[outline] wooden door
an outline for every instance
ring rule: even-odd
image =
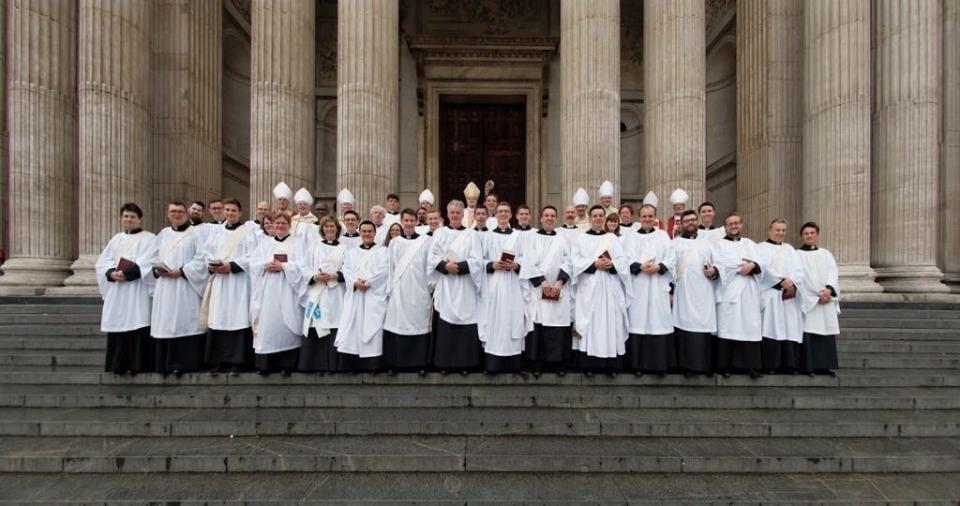
[[[464,200],[463,190],[470,181],[474,181],[482,190],[487,179],[495,182],[494,192],[502,200],[509,201],[514,207],[526,201],[525,105],[521,104],[441,104],[440,119],[440,199],[438,203],[445,215],[446,203],[453,199]]]

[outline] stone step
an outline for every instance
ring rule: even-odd
[[[871,340],[842,340],[837,344],[841,355],[848,353],[937,353],[960,354],[960,341],[954,340],[932,341],[920,341],[888,340],[875,339]]]
[[[69,324],[51,323],[42,325],[32,325],[16,324],[0,325],[0,336],[10,336],[27,338],[45,336],[67,336],[71,337],[88,336],[101,336],[99,325],[89,324]]]
[[[869,328],[922,329],[946,329],[960,331],[960,318],[943,318],[935,317],[913,318],[890,318],[883,315],[874,315],[861,318],[844,318],[840,320],[841,329],[854,328]]]
[[[0,350],[66,350],[97,351],[102,353],[105,349],[106,338],[102,335],[97,336],[77,337],[52,337],[48,336],[27,338],[20,336],[0,336]]]
[[[99,326],[101,319],[100,312],[74,313],[70,314],[56,313],[37,313],[25,314],[21,313],[11,314],[0,314],[0,325],[61,325],[65,324],[78,325],[94,325]]]
[[[26,365],[37,366],[41,365],[58,366],[80,366],[103,367],[105,359],[103,351],[54,351],[50,352],[29,350],[7,350],[7,354],[0,350],[0,366],[13,365]]]
[[[6,304],[0,297],[0,320],[8,315],[62,315],[95,314],[99,316],[102,308],[102,304]]]
[[[0,395],[0,407],[63,408],[220,408],[233,409],[256,408],[460,408],[473,407],[496,408],[587,408],[788,409],[802,410],[845,409],[870,410],[911,409],[919,410],[960,409],[960,387],[918,388],[819,387],[674,386],[656,385],[641,386],[613,385],[600,388],[588,385],[420,385],[404,384],[371,386],[328,383],[323,385],[131,385],[75,385],[65,391],[57,391],[46,385],[7,385]]]
[[[744,375],[725,377],[719,375],[686,377],[681,374],[636,376],[622,373],[614,377],[603,375],[586,376],[572,373],[560,378],[552,374],[545,374],[538,378],[513,374],[489,375],[474,373],[467,376],[432,373],[422,377],[415,374],[400,374],[393,376],[382,374],[339,374],[331,376],[317,376],[312,374],[296,373],[289,377],[276,374],[264,377],[249,372],[235,377],[226,375],[212,376],[204,372],[186,374],[179,378],[172,375],[141,374],[133,378],[95,371],[89,366],[5,366],[0,371],[0,384],[63,384],[78,385],[109,384],[201,385],[234,384],[417,384],[422,385],[445,384],[501,385],[544,384],[580,384],[601,386],[614,385],[670,385],[693,386],[712,385],[774,387],[799,386],[906,387],[929,386],[960,386],[960,372],[956,369],[841,369],[836,376],[766,375],[757,379]]]
[[[892,340],[890,339],[913,341],[925,341],[929,340],[938,341],[949,341],[960,342],[960,331],[947,329],[904,329],[882,328],[842,328],[839,340]]]
[[[157,438],[10,438],[0,442],[0,471],[24,473],[196,473],[265,472],[463,472],[536,473],[569,472],[598,473],[837,473],[960,472],[960,444],[956,439],[878,438],[735,438],[713,439],[602,437],[466,437],[426,436],[414,437],[337,435],[307,437]]]
[[[0,408],[0,437],[154,437],[163,439],[187,437],[369,435],[503,436],[650,437],[725,438],[735,437],[758,438],[783,437],[806,438],[831,437],[935,438],[960,436],[960,410],[811,410],[771,409],[767,410],[646,408],[634,409],[471,408],[297,408],[193,409],[84,408],[76,409],[38,408]]]
[[[0,473],[0,503],[128,505],[132,504],[252,504],[275,505],[324,503],[328,505],[379,504],[403,505],[428,504],[436,506],[499,505],[519,503],[616,506],[637,505],[682,505],[705,504],[746,505],[827,502],[834,505],[897,504],[954,504],[960,500],[960,477],[953,473],[745,474],[719,474],[652,473],[641,475],[618,473],[500,473],[472,471],[448,473],[325,473],[321,478],[315,473],[143,473],[134,479],[122,474]]]

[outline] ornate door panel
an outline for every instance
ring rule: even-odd
[[[494,180],[495,186],[494,191],[501,200],[505,200],[515,206],[526,201],[525,108],[524,104],[442,104],[440,112],[440,199],[438,203],[445,214],[446,203],[453,199],[463,200],[463,189],[472,180],[482,189],[486,180]]]

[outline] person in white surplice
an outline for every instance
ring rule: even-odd
[[[287,376],[297,368],[303,323],[303,309],[300,305],[301,296],[306,289],[308,276],[302,271],[308,249],[291,232],[291,218],[288,212],[278,211],[273,214],[274,238],[261,243],[247,261],[251,280],[251,293],[250,314],[254,336],[253,345],[255,353],[254,364],[259,374],[263,375],[279,371]]]
[[[416,370],[425,375],[429,361],[430,329],[430,290],[428,282],[432,269],[427,262],[430,247],[431,237],[416,232],[417,213],[410,209],[404,209],[399,217],[403,233],[390,242],[389,251],[390,272],[389,291],[383,337],[383,365],[390,373],[401,370]]]
[[[529,281],[531,292],[527,310],[534,329],[527,334],[524,351],[524,358],[535,376],[539,376],[543,370],[552,370],[562,377],[570,363],[572,348],[571,319],[572,303],[571,289],[569,285],[571,268],[570,263],[570,245],[568,239],[556,231],[558,209],[548,205],[541,210],[540,229],[526,237],[520,274],[521,279]]]
[[[572,262],[572,275],[575,285],[574,329],[576,333],[573,345],[578,367],[589,373],[600,371],[613,375],[620,369],[628,333],[626,303],[630,299],[629,264],[618,237],[604,231],[605,209],[598,204],[589,209],[590,229],[578,237],[573,247]]]
[[[785,242],[788,224],[783,219],[774,219],[768,227],[768,239],[758,245],[759,261],[764,267],[764,275],[760,278],[762,306],[762,356],[763,370],[771,374],[778,372],[793,373],[798,371],[803,330],[803,314],[797,297],[797,286],[803,282],[803,267],[797,254],[793,247]]]
[[[838,316],[840,312],[839,299],[840,289],[838,281],[838,270],[834,257],[829,251],[818,246],[820,228],[815,222],[807,222],[800,228],[803,244],[797,253],[803,266],[804,277],[798,288],[798,296],[804,316],[804,334],[803,338],[800,369],[809,374],[833,374],[838,365],[837,338],[840,331]]]
[[[207,324],[200,314],[201,300],[208,274],[206,265],[197,257],[207,232],[191,225],[187,218],[187,207],[183,202],[173,201],[167,205],[167,216],[170,226],[163,229],[157,236],[158,255],[150,274],[156,278],[151,317],[151,332],[156,344],[155,365],[157,372],[179,376],[185,372],[202,369],[204,362],[204,353]]]
[[[681,232],[672,242],[675,266],[673,307],[674,340],[678,367],[688,375],[694,373],[712,375],[715,359],[716,335],[716,308],[715,285],[720,276],[717,268],[713,266],[711,240],[699,229],[697,212],[688,209],[681,214]]]
[[[625,347],[624,368],[639,375],[645,372],[654,372],[663,375],[667,370],[676,366],[676,353],[674,345],[670,294],[675,265],[670,239],[666,232],[656,228],[656,209],[649,205],[644,205],[639,209],[640,223],[635,229],[625,228],[624,250],[630,264],[630,282],[633,296],[628,307],[629,337]]]
[[[522,368],[522,354],[526,335],[533,325],[528,328],[527,305],[529,298],[529,283],[519,277],[519,272],[524,261],[523,255],[526,233],[511,228],[512,206],[506,202],[498,202],[496,209],[497,227],[485,235],[483,243],[483,259],[485,266],[485,281],[483,285],[481,312],[479,319],[479,335],[484,347],[484,370],[489,373],[520,372]]]
[[[725,377],[735,370],[749,373],[754,378],[759,377],[762,364],[761,351],[761,306],[759,280],[763,272],[756,244],[751,240],[741,236],[742,218],[739,214],[731,213],[724,219],[725,235],[723,239],[712,244],[712,257],[720,275],[720,283],[716,292],[718,337],[717,356],[717,368]]]
[[[298,370],[305,372],[315,372],[319,374],[334,372],[339,369],[339,360],[334,344],[340,324],[344,293],[344,282],[342,267],[348,247],[339,242],[340,230],[340,223],[330,215],[320,219],[319,226],[322,236],[321,240],[316,242],[312,252],[304,257],[307,263],[304,269],[305,275],[310,273],[304,303],[303,339],[299,357]]]
[[[151,297],[155,279],[149,273],[157,257],[157,246],[154,234],[141,229],[142,211],[136,203],[126,203],[120,209],[122,232],[115,235],[108,243],[96,263],[96,277],[103,304],[101,319],[101,331],[107,334],[105,371],[117,374],[135,374],[154,370],[154,344],[150,335]]]
[[[428,263],[437,274],[434,295],[434,307],[437,314],[434,318],[432,364],[441,371],[457,370],[464,374],[481,367],[482,351],[478,333],[479,295],[484,269],[480,239],[477,231],[465,228],[462,223],[464,205],[461,201],[453,200],[447,206],[449,225],[434,232]]]
[[[201,306],[201,314],[206,316],[209,330],[206,343],[205,362],[214,367],[212,374],[229,370],[234,376],[241,370],[252,368],[253,361],[252,335],[249,312],[250,283],[246,261],[258,244],[256,225],[252,222],[242,222],[241,217],[241,204],[235,198],[223,202],[226,219],[223,225],[212,227],[201,251],[202,260],[206,263],[210,276],[207,282]]]
[[[345,286],[345,292],[339,332],[334,343],[340,356],[339,368],[344,371],[376,371],[380,366],[383,345],[382,338],[387,302],[389,268],[388,249],[374,242],[378,229],[373,222],[364,220],[359,226],[361,244],[348,251],[342,269]]]

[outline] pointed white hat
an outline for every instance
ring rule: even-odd
[[[337,199],[338,203],[345,203],[354,204],[355,200],[354,196],[350,190],[344,187],[337,195]]]
[[[646,195],[643,200],[643,205],[651,205],[655,208],[659,208],[659,201],[657,195],[653,191],[649,191]]]
[[[578,206],[585,206],[589,204],[589,196],[585,190],[582,187],[577,189],[572,198],[573,205]]]
[[[677,204],[681,203],[686,204],[689,198],[688,194],[681,188],[676,188],[673,192],[670,197],[671,204]]]
[[[479,198],[480,194],[480,190],[478,186],[471,180],[465,188],[463,192],[465,197],[469,199],[472,198]]]
[[[313,198],[309,191],[305,188],[300,188],[294,196],[294,203],[304,203],[313,204]]]
[[[614,193],[614,186],[609,180],[605,180],[600,186],[598,191],[599,197],[612,197]]]
[[[288,200],[292,198],[293,193],[290,187],[286,183],[281,181],[272,189],[273,196],[277,199],[283,198]]]
[[[433,193],[428,189],[424,189],[420,194],[417,201],[421,203],[426,202],[432,205],[434,204],[435,200]]]

